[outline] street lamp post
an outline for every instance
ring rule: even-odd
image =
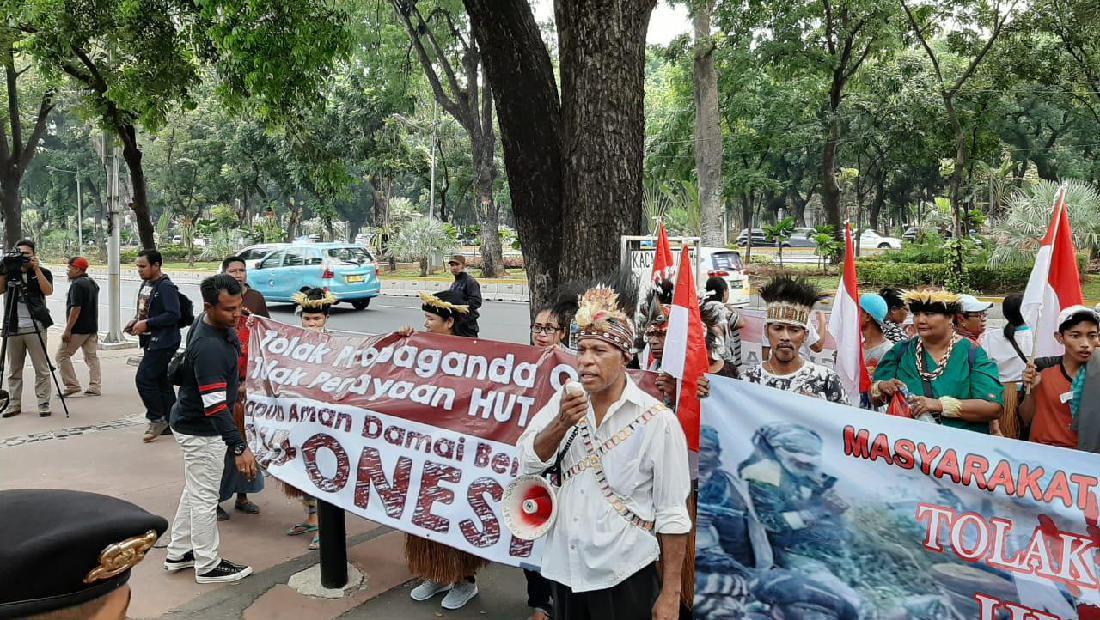
[[[78,228],[78,255],[83,255],[84,250],[82,229],[83,231],[83,215],[82,202],[81,179],[80,172],[57,168],[52,166],[47,166],[48,169],[53,171],[73,174],[76,180],[78,216],[77,220]]]

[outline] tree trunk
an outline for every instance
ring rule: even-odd
[[[744,262],[747,266],[750,262],[753,243],[753,236],[752,232],[753,226],[753,203],[751,191],[747,191],[742,194],[742,217],[743,227],[747,232],[746,245]]]
[[[821,190],[822,206],[827,224],[833,227],[835,237],[842,238],[843,230],[840,203],[840,191],[836,179],[836,155],[839,138],[839,131],[835,118],[831,122],[823,150],[822,173],[822,186]]]
[[[482,259],[481,275],[486,278],[499,277],[505,273],[502,245],[499,230],[499,208],[493,199],[491,183],[486,184],[479,180],[477,184],[477,205],[481,244],[479,249]]]
[[[494,0],[464,0],[489,82],[494,85],[492,91],[499,124],[513,213],[518,236],[523,248],[531,296],[530,307],[532,315],[549,304],[559,284],[559,267],[562,255],[563,226],[561,145],[560,138],[560,103],[551,60],[530,6],[527,2],[498,2]]]
[[[505,273],[499,226],[499,207],[494,200],[493,187],[495,176],[495,137],[492,129],[490,112],[488,126],[483,126],[480,135],[476,136],[471,131],[470,136],[475,167],[475,205],[480,232],[481,244],[479,249],[482,260],[481,276],[488,278],[499,277]]]
[[[805,220],[805,210],[807,202],[802,200],[800,195],[795,190],[790,193],[792,212],[796,227],[806,227]]]
[[[130,124],[117,127],[117,132],[123,144],[123,156],[129,171],[133,196],[130,208],[134,212],[140,241],[144,249],[156,249],[155,231],[148,205],[145,176],[142,161],[142,153],[137,141],[135,125]]]
[[[288,201],[288,220],[287,225],[288,237],[288,241],[291,242],[299,235],[301,218],[301,206],[294,197],[290,197]]]
[[[696,169],[701,213],[701,229],[702,245],[724,247],[727,242],[722,220],[722,185],[721,181],[723,154],[723,149],[718,100],[718,81],[714,57],[716,44],[711,34],[711,16],[714,6],[714,0],[700,0],[694,5],[693,18],[695,43],[694,72],[695,133],[694,137]]]
[[[561,0],[554,2],[559,38],[562,103],[561,126],[564,240],[561,265],[562,273],[577,278],[597,277],[619,267],[620,236],[634,233],[641,224],[643,192],[645,39],[651,12],[657,0],[595,0],[584,3]]]
[[[885,171],[883,171],[876,179],[874,196],[869,209],[869,227],[876,231],[880,231],[879,224],[882,208],[885,202]]]
[[[14,248],[17,241],[22,238],[21,201],[19,190],[21,175],[13,175],[10,170],[0,174],[0,208],[4,219],[5,249]]]

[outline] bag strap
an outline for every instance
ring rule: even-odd
[[[563,482],[563,473],[561,467],[562,461],[570,449],[579,432],[579,428],[574,426],[570,435],[562,447],[558,452],[554,462],[550,467],[543,471],[541,475],[548,478],[553,485],[560,486]]]

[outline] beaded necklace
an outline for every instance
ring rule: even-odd
[[[924,363],[925,351],[923,340],[919,339],[916,346],[916,364],[918,372],[922,378],[930,382],[942,375],[955,346],[961,339],[957,334],[953,334],[950,344],[938,360],[936,360],[937,368],[931,372],[926,372]]]

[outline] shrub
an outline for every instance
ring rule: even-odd
[[[861,284],[875,288],[890,286],[902,288],[911,288],[927,285],[942,286],[948,279],[948,266],[941,263],[921,264],[904,264],[878,260],[861,260],[857,264],[857,272]],[[972,262],[967,264],[970,286],[983,294],[1021,292],[1026,288],[1032,265],[1004,265],[996,266],[985,263],[976,263]]]
[[[164,262],[183,262],[187,260],[188,252],[186,246],[180,245],[175,245],[166,244],[159,245],[157,249],[161,252]],[[136,259],[140,249],[129,249],[120,252],[120,262],[124,265],[133,264]],[[202,248],[196,247],[196,258],[202,252]]]

